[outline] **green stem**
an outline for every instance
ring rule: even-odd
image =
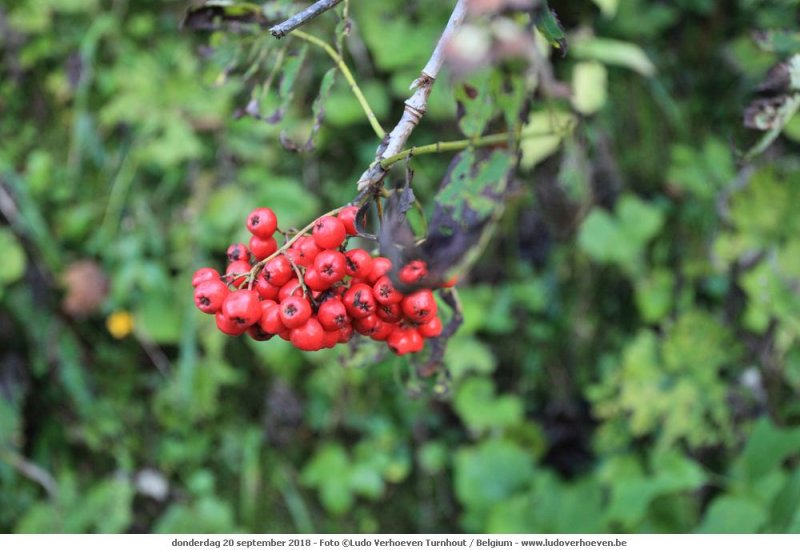
[[[293,30],[289,35],[294,36],[321,48],[327,53],[336,64],[344,76],[368,119],[371,126],[379,139],[383,140],[387,132],[382,127],[351,72],[340,54],[330,45],[324,41],[310,34],[297,30]]]
[[[444,142],[439,142],[422,146],[411,147],[380,161],[381,168],[386,169],[396,163],[413,156],[450,151],[458,151],[472,147],[480,147],[507,143],[513,138],[514,141],[520,141],[528,138],[558,135],[557,133],[549,131],[546,132],[540,131],[534,132],[511,133],[507,132],[487,135],[476,138]]]

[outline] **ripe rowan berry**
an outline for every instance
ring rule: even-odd
[[[305,269],[304,280],[307,287],[313,291],[318,293],[328,289],[332,285],[323,279],[320,273],[313,267],[309,267]]]
[[[369,253],[364,249],[356,248],[345,253],[346,265],[346,274],[355,278],[364,279],[369,276],[373,268],[373,260]]]
[[[218,271],[212,268],[208,267],[202,267],[194,272],[192,279],[192,286],[196,288],[201,283],[205,281],[219,279],[220,275]]]
[[[327,349],[335,347],[335,346],[339,341],[340,334],[338,330],[334,331],[324,331],[323,336],[323,340],[322,347]]]
[[[274,334],[271,334],[264,331],[258,323],[256,323],[247,329],[246,332],[253,340],[260,341],[267,341],[273,338]]]
[[[337,217],[343,224],[348,235],[357,235],[357,230],[355,224],[356,217],[359,209],[357,206],[348,206],[340,210]]]
[[[300,282],[297,278],[293,278],[279,289],[278,301],[282,302],[284,300],[290,296],[295,296],[302,297],[304,292],[302,286]]]
[[[367,316],[353,320],[353,328],[360,334],[367,336],[369,336],[383,323],[378,316],[374,314],[371,314]]]
[[[417,283],[423,280],[428,274],[427,264],[422,260],[412,260],[401,268],[398,277],[401,282],[409,285]]]
[[[194,302],[198,309],[207,314],[213,314],[218,312],[222,306],[224,300],[230,292],[227,286],[219,279],[212,279],[200,283],[195,290],[194,295]]]
[[[371,272],[366,278],[366,280],[371,286],[381,277],[387,274],[391,270],[392,262],[388,258],[382,257],[377,257],[373,259]]]
[[[229,246],[226,252],[227,257],[230,262],[234,262],[241,261],[250,262],[250,253],[246,245],[242,243],[234,243]]]
[[[244,333],[248,327],[240,324],[229,318],[220,311],[215,314],[215,321],[219,330],[224,333],[231,336],[238,336]]]
[[[290,331],[290,340],[293,345],[299,349],[305,351],[316,351],[322,348],[325,332],[319,322],[314,318],[308,318],[302,325]]]
[[[399,303],[389,304],[384,304],[378,303],[376,313],[381,319],[390,323],[396,323],[402,319],[403,314]]]
[[[416,329],[409,327],[396,327],[393,331],[387,338],[387,342],[391,350],[398,355],[403,355],[420,351],[424,345],[424,340]]]
[[[297,250],[299,255],[294,254],[290,259],[294,261],[296,265],[299,265],[305,267],[312,265],[316,256],[321,250],[313,238],[304,236],[300,238],[292,245],[292,249]]]
[[[432,292],[430,289],[420,289],[409,295],[404,298],[401,303],[401,307],[404,314],[408,319],[416,323],[424,323],[430,320],[437,312],[437,304]]]
[[[262,299],[267,300],[277,300],[280,288],[267,282],[263,270],[256,279],[254,287]]]
[[[247,228],[253,235],[263,239],[269,239],[273,235],[277,228],[277,218],[272,209],[264,207],[254,209],[248,216],[246,224]]]
[[[242,289],[233,291],[227,296],[223,302],[221,310],[225,317],[226,317],[240,326],[246,328],[254,324],[261,318],[262,310],[258,294],[255,290]]]
[[[295,274],[290,262],[284,255],[279,255],[266,263],[263,269],[262,274],[266,281],[275,286],[282,286],[295,276]]]
[[[278,304],[276,304],[270,307],[262,309],[262,315],[259,321],[260,326],[266,333],[279,334],[286,331],[287,329],[281,320],[280,315],[280,308]]]
[[[278,244],[274,237],[263,238],[253,235],[249,241],[250,250],[257,261],[263,260],[278,250]]]
[[[233,287],[238,288],[246,281],[246,274],[250,271],[251,267],[248,261],[239,260],[230,263],[226,269],[226,274]],[[231,281],[231,276],[236,274],[242,274],[242,276],[238,277]]]
[[[395,289],[389,277],[385,275],[377,280],[373,286],[373,293],[377,302],[382,305],[395,304],[400,303],[405,296]]]
[[[346,230],[342,221],[335,217],[331,216],[323,216],[316,221],[312,233],[314,241],[319,248],[326,249],[333,249],[339,247],[346,237]]]
[[[346,292],[344,296],[343,302],[350,316],[357,319],[365,317],[373,313],[376,308],[376,304],[371,287],[365,284],[358,284],[350,287]]]
[[[321,280],[327,284],[327,288],[344,278],[346,271],[346,259],[344,254],[336,250],[323,250],[318,254],[314,260],[314,268],[318,273]]]
[[[290,296],[280,302],[280,316],[281,320],[286,327],[290,329],[296,328],[304,324],[312,316],[312,310],[308,300],[302,297],[294,296]]]
[[[346,308],[343,302],[338,298],[332,298],[323,302],[319,307],[317,315],[320,323],[326,331],[332,331],[340,329],[350,323]]]
[[[392,333],[396,328],[396,324],[394,323],[381,320],[379,324],[372,330],[370,336],[373,340],[382,341],[386,340]]]
[[[421,335],[425,338],[429,338],[438,337],[441,333],[443,328],[441,320],[438,316],[433,316],[429,321],[425,323],[420,325],[417,329]]]

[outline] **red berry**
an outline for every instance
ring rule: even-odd
[[[363,249],[357,248],[347,252],[345,255],[346,259],[346,274],[354,278],[364,279],[369,276],[373,268],[373,260],[369,253]]]
[[[338,330],[334,331],[325,331],[323,335],[323,342],[322,347],[328,349],[333,348],[339,341],[340,334]]]
[[[376,281],[373,287],[373,293],[377,302],[383,305],[396,304],[401,302],[405,296],[395,289],[389,277],[385,275]]]
[[[305,267],[312,265],[316,255],[320,252],[321,248],[317,246],[313,238],[304,236],[299,239],[292,245],[292,249],[297,250],[299,254],[295,254],[290,258],[298,265]]]
[[[300,326],[291,330],[290,337],[291,343],[301,350],[306,351],[316,351],[322,348],[324,340],[324,330],[318,321],[314,318],[309,318]]]
[[[246,274],[250,272],[251,267],[248,261],[239,260],[230,263],[226,269],[226,276],[238,274],[242,274],[242,276],[238,277],[231,281],[229,276],[228,279],[234,287],[238,288],[240,286],[246,281]]]
[[[253,339],[257,341],[266,341],[271,339],[274,335],[264,331],[259,324],[255,324],[250,327],[246,331],[249,336]]]
[[[400,281],[406,284],[414,284],[419,282],[425,278],[428,273],[427,264],[421,260],[412,260],[400,270],[398,277]]]
[[[416,329],[409,327],[396,327],[387,339],[387,343],[394,353],[401,355],[421,351],[424,345],[424,341],[422,337]]]
[[[347,324],[339,330],[339,343],[347,343],[352,337],[354,331],[351,324]]]
[[[376,308],[376,303],[370,286],[363,284],[358,284],[353,286],[345,293],[343,302],[350,316],[356,319],[366,317],[374,312]]]
[[[373,259],[371,272],[366,278],[367,282],[372,285],[381,277],[387,274],[391,270],[392,264],[390,259],[380,256]]]
[[[374,314],[367,315],[368,316],[354,320],[353,325],[354,329],[359,333],[366,336],[371,336],[377,329],[382,328],[383,322]]]
[[[279,255],[266,263],[262,272],[263,275],[267,282],[278,287],[282,286],[295,276],[295,274],[290,262],[284,255]]]
[[[397,326],[395,323],[383,321],[381,320],[377,326],[373,330],[370,336],[373,340],[382,341],[387,339],[393,332]]]
[[[402,319],[403,314],[399,303],[389,304],[384,304],[378,303],[376,313],[382,320],[392,323],[396,323]]]
[[[279,289],[278,301],[282,302],[284,300],[290,296],[294,296],[303,297],[303,290],[302,286],[297,278],[293,278]]]
[[[203,282],[210,280],[215,280],[220,278],[220,275],[218,271],[212,268],[208,267],[204,267],[197,270],[193,275],[192,282],[192,286],[196,288]]]
[[[337,217],[343,224],[348,235],[357,235],[357,230],[355,224],[356,217],[359,209],[357,206],[348,206],[340,210]]]
[[[226,316],[220,311],[215,314],[215,318],[216,324],[219,330],[224,333],[231,336],[238,336],[244,333],[248,327],[239,324]]]
[[[338,298],[333,298],[323,302],[319,307],[318,312],[318,319],[320,323],[326,331],[330,331],[337,330],[349,324],[350,320],[347,313],[344,303]]]
[[[287,329],[281,320],[280,315],[280,307],[276,304],[270,307],[262,309],[262,315],[259,324],[265,332],[273,334],[279,334],[288,330]]]
[[[314,267],[323,281],[327,282],[329,287],[344,278],[346,271],[346,260],[345,255],[338,251],[334,250],[322,250],[316,257],[314,261]]]
[[[229,246],[226,253],[228,258],[229,262],[233,262],[242,261],[249,262],[250,258],[250,253],[247,247],[242,243],[236,243]]]
[[[217,313],[221,307],[223,302],[230,292],[226,284],[218,279],[212,279],[200,283],[195,290],[194,295],[195,305],[203,312],[209,314]]]
[[[243,289],[231,292],[223,302],[221,311],[226,317],[240,326],[246,328],[260,320],[262,312],[258,293],[253,290],[247,290]]]
[[[253,235],[263,239],[267,239],[271,237],[277,228],[277,217],[270,208],[262,207],[254,210],[249,214],[246,222],[247,228]]]
[[[278,250],[278,246],[277,241],[271,236],[265,239],[254,235],[249,239],[249,245],[253,255],[257,261],[263,260]]]
[[[256,279],[254,288],[262,299],[267,300],[277,300],[280,288],[269,283],[264,276],[264,271],[262,271]]]
[[[404,314],[408,319],[416,323],[425,323],[437,314],[437,303],[430,289],[421,289],[405,297],[401,303],[401,307]]]
[[[421,325],[417,329],[421,335],[425,338],[430,338],[437,337],[441,334],[442,330],[442,324],[441,319],[437,316],[435,316],[427,322]]]
[[[302,297],[291,296],[281,301],[280,306],[280,316],[281,320],[286,327],[290,329],[296,328],[304,324],[312,316],[312,310],[308,300]]]
[[[323,216],[316,221],[312,232],[313,238],[317,246],[323,249],[333,249],[339,247],[345,239],[346,231],[344,224],[338,218],[331,216]]]
[[[307,287],[313,291],[320,292],[328,289],[332,285],[324,280],[319,272],[314,267],[310,267],[306,269],[304,276],[304,281]]]

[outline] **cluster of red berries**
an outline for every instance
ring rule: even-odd
[[[241,243],[231,245],[227,252],[229,262],[224,276],[209,266],[196,271],[192,280],[195,304],[202,312],[215,315],[217,327],[226,335],[246,334],[259,341],[268,340],[277,335],[303,351],[314,351],[348,342],[355,332],[379,341],[386,341],[391,350],[400,355],[421,351],[426,338],[439,336],[443,326],[437,314],[437,303],[431,290],[426,287],[405,295],[395,289],[388,274],[392,266],[388,258],[372,255],[360,247],[345,251],[346,238],[357,233],[355,226],[356,206],[341,209],[337,216],[324,216],[316,220],[310,234],[296,235],[288,248],[279,250],[274,234],[277,229],[277,218],[270,208],[257,208],[247,217],[247,227],[252,235],[248,246]],[[399,279],[408,285],[420,281],[428,274],[424,260],[409,261],[400,271]]]

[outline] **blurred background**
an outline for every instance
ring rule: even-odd
[[[330,89],[313,151],[290,152],[283,145],[305,142],[316,123],[314,101],[331,62],[319,48],[300,51],[290,38],[285,53],[296,68],[292,85],[262,90],[262,113],[281,112],[271,121],[248,116],[252,77],[230,60],[255,52],[271,38],[181,29],[187,2],[144,0],[6,0],[0,8],[0,532],[800,532],[800,156],[800,117],[795,117],[763,154],[744,164],[738,155],[762,136],[743,126],[743,115],[770,67],[800,50],[797,0],[588,0],[550,3],[568,33],[569,54],[550,53],[555,78],[574,87],[575,98],[554,100],[576,116],[576,130],[562,140],[529,143],[492,242],[459,286],[466,321],[445,352],[448,377],[419,378],[407,361],[369,347],[302,354],[282,340],[264,342],[225,337],[192,304],[191,275],[200,265],[223,267],[225,247],[246,238],[245,217],[255,206],[272,206],[283,227],[299,226],[353,198],[357,178],[374,157],[377,141],[342,77]],[[391,128],[450,13],[452,2],[352,0],[344,56],[384,126]],[[454,86],[446,74],[437,82],[428,113],[409,144],[458,139]],[[414,162],[416,195],[428,206],[452,156],[431,154]],[[332,41],[338,16],[331,12],[303,29]],[[780,102],[781,90],[766,86],[766,98]],[[266,3],[293,13],[300,3]]]

